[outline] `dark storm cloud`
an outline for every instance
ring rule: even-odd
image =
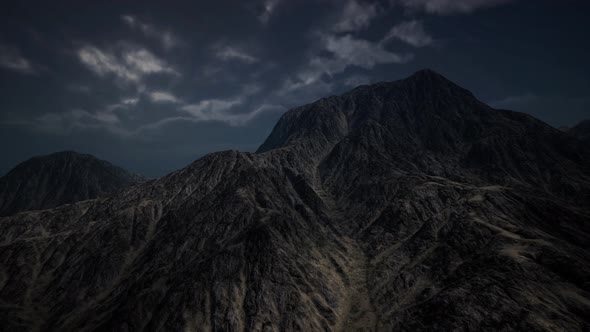
[[[384,42],[390,39],[398,39],[416,47],[422,47],[427,46],[433,43],[433,39],[431,35],[426,31],[421,21],[412,20],[410,21],[405,21],[395,25],[384,38]]]
[[[457,13],[467,13],[478,9],[495,6],[508,3],[517,0],[399,0],[398,3],[410,9],[417,9],[425,11],[429,13],[441,14],[443,15]]]
[[[378,5],[374,3],[370,3],[354,1],[345,1],[340,12],[331,29],[336,32],[352,32],[367,28],[373,19],[377,16],[378,10]]]
[[[474,0],[343,0],[263,0],[237,1],[222,0],[214,2],[178,2],[173,4],[160,2],[120,2],[103,6],[72,2],[39,2],[37,6],[7,5],[0,23],[0,94],[0,147],[10,155],[0,165],[1,172],[27,156],[69,149],[92,153],[151,176],[178,168],[206,153],[226,149],[255,150],[284,111],[327,95],[341,93],[360,84],[398,79],[424,67],[431,67],[473,90],[484,100],[494,100],[494,104],[529,111],[554,124],[582,118],[583,98],[588,89],[587,47],[579,47],[587,26],[583,15],[590,12],[587,3],[557,6],[549,2]],[[539,100],[553,100],[548,105],[558,105],[558,100],[575,107],[561,115],[549,110],[534,112],[540,103],[532,100],[517,103],[514,98],[528,94]],[[543,73],[552,80],[538,79]],[[551,29],[542,27],[550,19]]]
[[[170,49],[181,46],[184,43],[176,35],[169,30],[163,30],[158,28],[151,24],[144,22],[135,16],[131,15],[122,15],[121,18],[123,21],[133,29],[136,29],[142,32],[146,37],[154,38],[160,42],[165,49]]]
[[[0,66],[4,69],[15,71],[22,74],[36,74],[34,67],[30,61],[21,54],[19,49],[13,46],[4,45],[0,45]]]

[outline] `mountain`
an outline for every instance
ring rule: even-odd
[[[590,329],[590,223],[590,148],[579,140],[523,113],[491,109],[465,90],[433,71],[423,70],[403,80],[359,87],[343,95],[326,98],[286,112],[256,153],[229,151],[210,154],[178,171],[104,197],[44,211],[34,211],[0,219],[0,323],[6,330],[221,331],[392,331],[479,330],[582,331]]]
[[[579,123],[575,126],[569,129],[568,130],[568,134],[569,133],[581,140],[587,143],[590,143],[590,120],[584,120]]]
[[[113,192],[142,180],[140,176],[128,172],[107,162],[86,154],[81,154],[70,151],[65,151],[32,158],[18,165],[0,179],[0,217],[23,211],[54,208],[61,205],[95,198]]]

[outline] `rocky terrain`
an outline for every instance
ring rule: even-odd
[[[23,211],[53,208],[65,204],[96,198],[142,181],[142,177],[128,172],[107,162],[86,154],[81,154],[70,151],[66,151],[32,158],[18,165],[4,176],[0,178],[0,217]]]
[[[590,143],[590,120],[584,120],[579,123],[575,126],[569,129],[568,130],[568,134],[569,133],[583,141],[587,143]]]
[[[34,211],[0,219],[0,326],[9,331],[410,331],[472,330],[583,331],[590,329],[590,148],[579,140],[525,114],[489,108],[465,89],[426,69],[404,80],[359,87],[343,95],[330,97],[286,112],[257,153],[228,151],[211,154],[172,174],[127,188],[112,195],[44,211]]]

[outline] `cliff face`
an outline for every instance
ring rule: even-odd
[[[32,158],[18,165],[4,176],[0,178],[0,216],[10,215],[22,211],[53,208],[61,205],[94,198],[109,193],[143,180],[140,176],[132,174],[107,162],[89,155],[66,151]]]
[[[211,154],[176,172],[105,197],[45,211],[36,211],[0,219],[0,231],[4,237],[0,252],[0,324],[10,330],[110,330],[133,331],[172,330],[204,331],[429,330],[587,330],[590,326],[590,255],[588,249],[590,210],[590,149],[578,140],[524,114],[491,109],[468,92],[428,69],[400,81],[360,87],[342,96],[326,98],[286,113],[257,153],[223,152]]]

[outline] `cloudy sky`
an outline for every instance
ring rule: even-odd
[[[110,1],[88,6],[87,1],[22,1],[0,5],[0,175],[30,156],[65,150],[89,153],[148,176],[158,176],[179,168],[209,152],[231,149],[253,152],[264,139],[282,113],[289,109],[325,96],[342,93],[358,85],[400,79],[420,69],[430,67],[474,92],[480,99],[496,107],[528,112],[554,126],[572,125],[590,115],[590,47],[588,41],[590,1],[494,0],[220,0],[212,1]]]

